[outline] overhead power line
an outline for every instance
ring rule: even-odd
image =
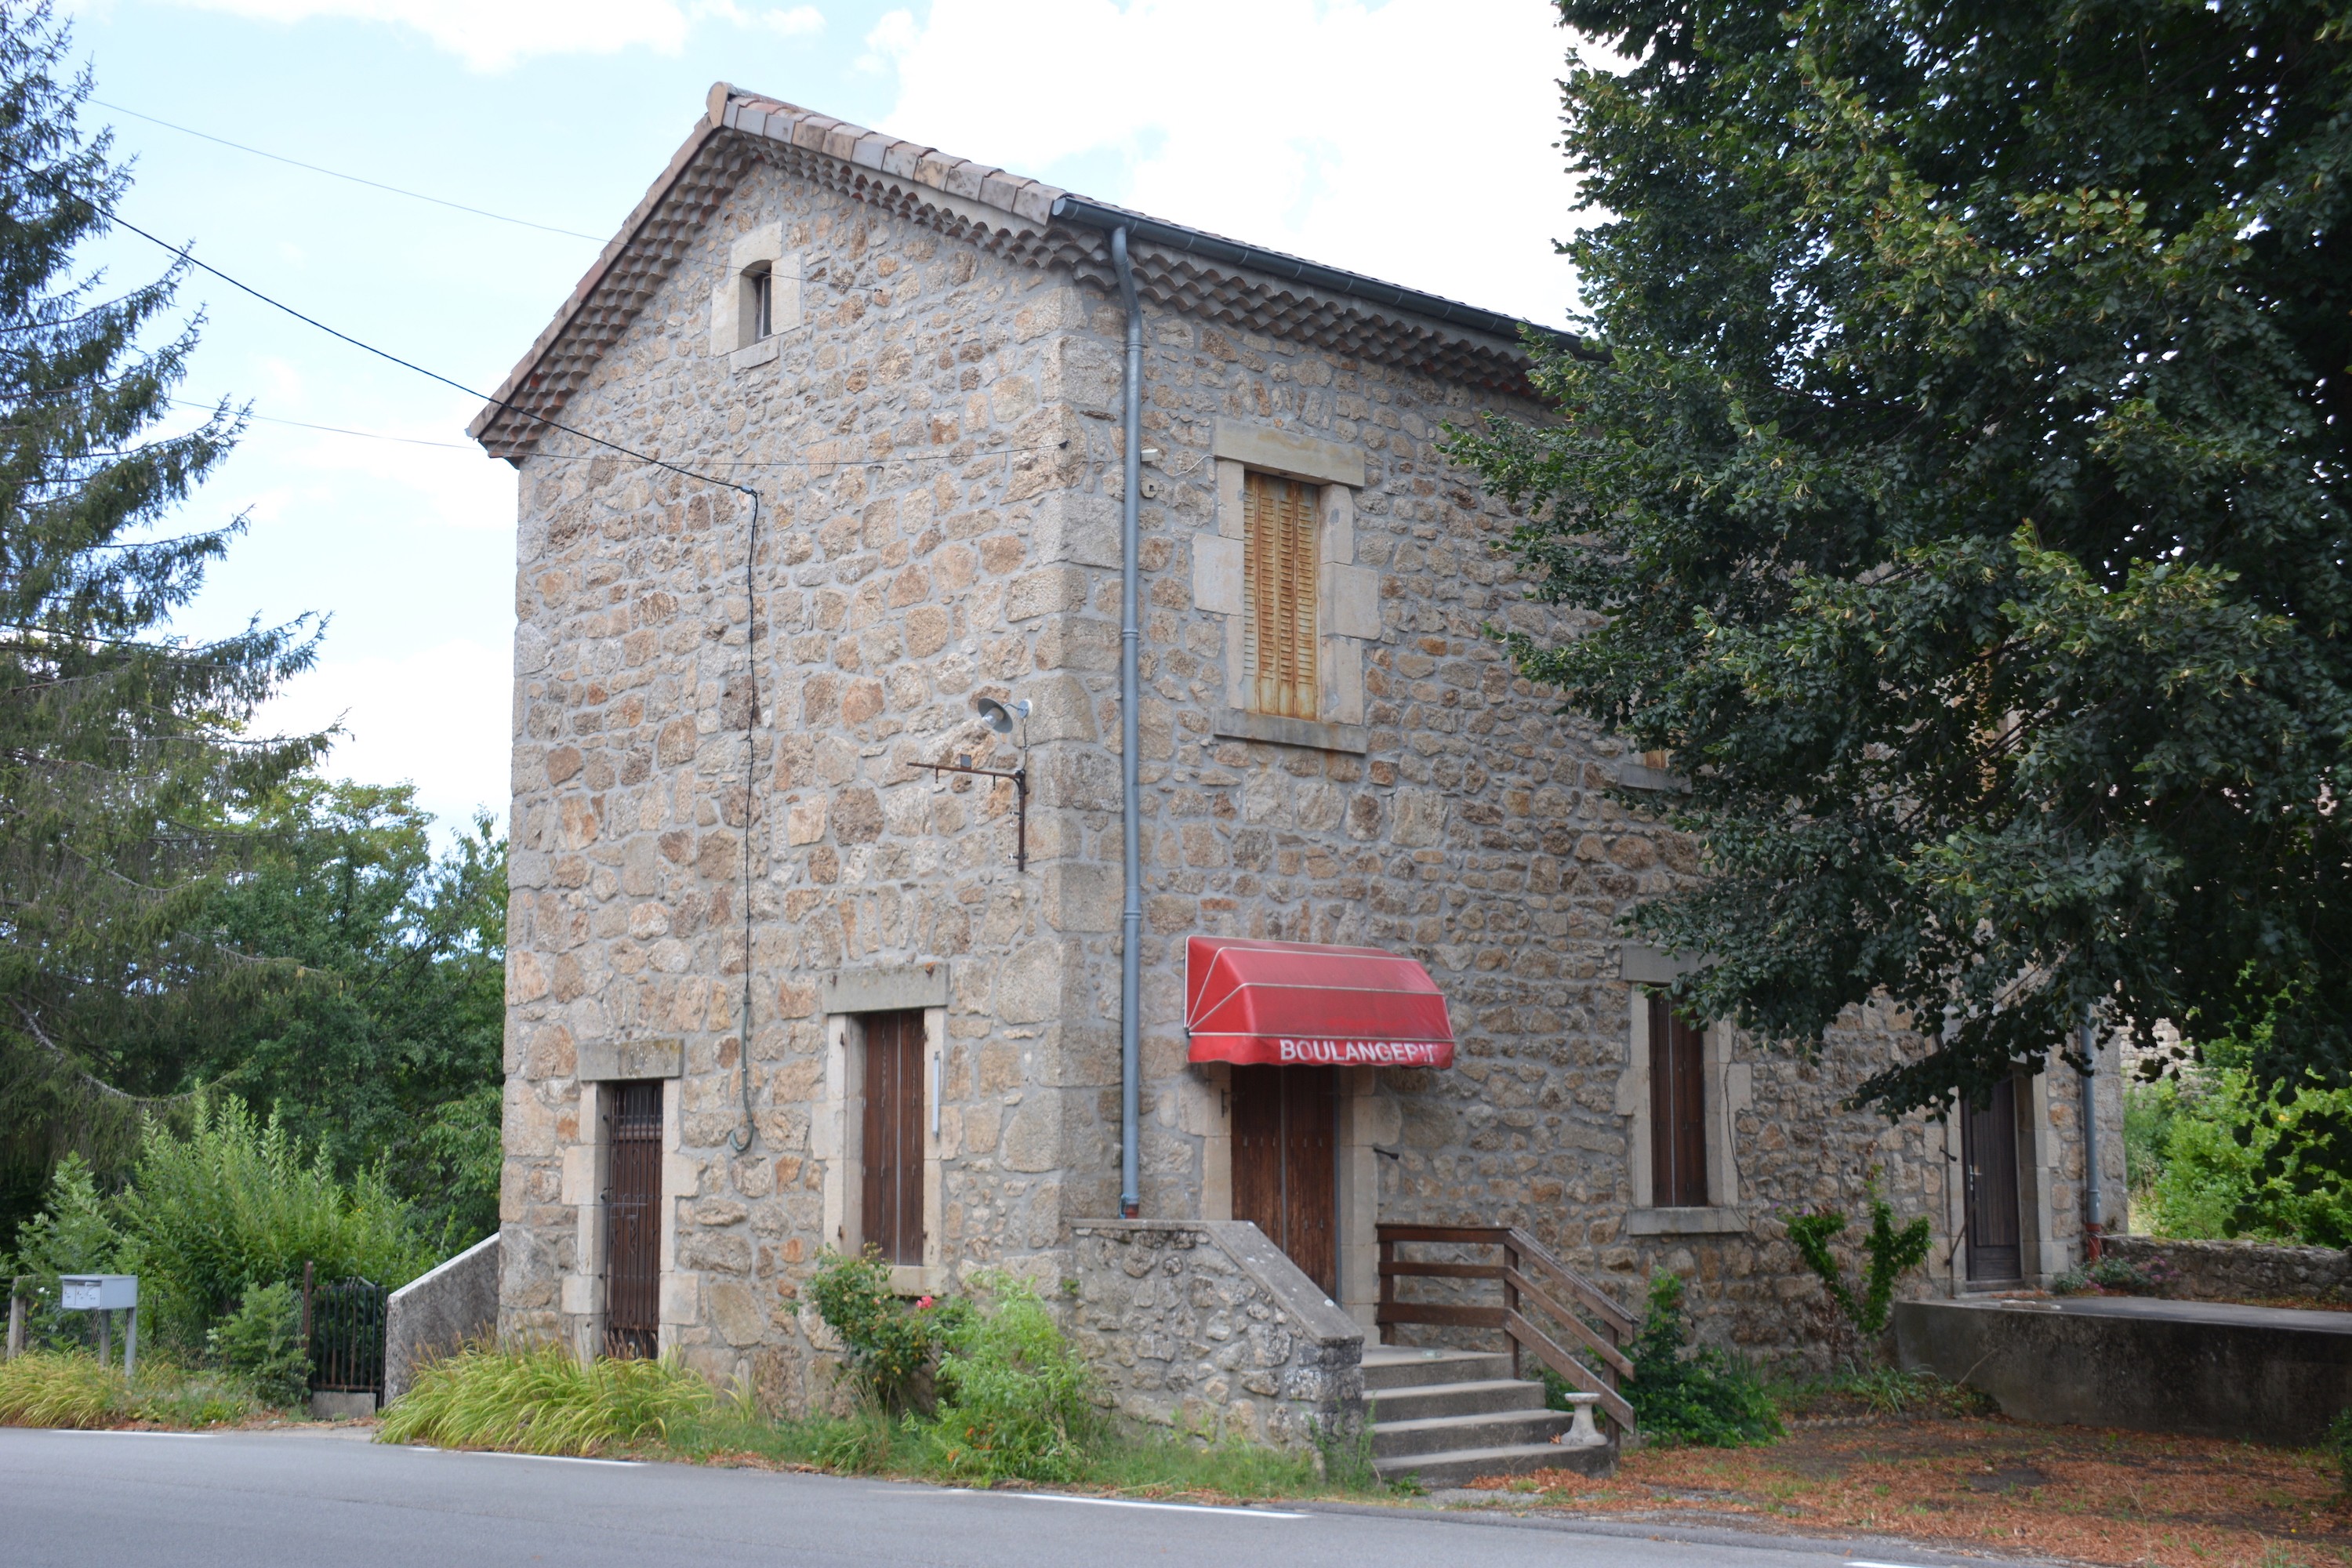
[[[535,230],[602,243],[609,237],[585,233],[511,216],[319,165],[263,150],[92,98],[90,103],[114,113],[122,114],[262,158],[423,202]]]

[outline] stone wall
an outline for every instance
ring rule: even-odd
[[[2136,1236],[2116,1236],[2105,1239],[2105,1256],[2142,1268],[2159,1262],[2179,1279],[2172,1293],[2190,1299],[2221,1301],[2307,1298],[2323,1301],[2352,1300],[2352,1254],[2338,1248],[2283,1245],[2244,1240],[2178,1240]]]
[[[1169,1429],[1202,1441],[1239,1439],[1298,1449],[1356,1436],[1364,1425],[1363,1331],[1252,1225],[1235,1222],[1079,1220],[1073,1227],[1078,1291],[1070,1326],[1074,1342],[1093,1368],[1102,1401],[1131,1424]]]
[[[429,1359],[490,1338],[498,1331],[500,1240],[495,1234],[441,1264],[431,1271],[388,1295],[383,1394],[387,1402],[401,1397],[410,1387],[415,1370]]]

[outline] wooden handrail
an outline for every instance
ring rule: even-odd
[[[1526,1232],[1512,1227],[1508,1246],[1523,1258],[1535,1263],[1608,1324],[1621,1342],[1633,1336],[1636,1326],[1635,1320],[1593,1282],[1566,1266]]]
[[[1615,1385],[1634,1376],[1633,1363],[1620,1347],[1633,1336],[1637,1321],[1596,1283],[1570,1268],[1533,1237],[1515,1226],[1378,1225],[1380,1295],[1376,1319],[1386,1340],[1393,1325],[1409,1324],[1501,1330],[1508,1338],[1515,1376],[1523,1348],[1576,1389],[1599,1395],[1599,1402],[1631,1441],[1638,1437],[1633,1411]],[[1395,1290],[1398,1279],[1496,1279],[1504,1287],[1501,1305],[1477,1306],[1400,1300]],[[1500,1265],[1407,1261],[1396,1258],[1397,1246],[1408,1243],[1499,1247],[1504,1255]],[[1554,1334],[1565,1331],[1593,1364],[1565,1349]],[[1527,1314],[1538,1310],[1556,1327],[1549,1333]]]

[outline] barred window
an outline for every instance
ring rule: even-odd
[[[1251,471],[1244,476],[1244,657],[1248,706],[1257,712],[1311,720],[1318,715],[1317,657],[1318,549],[1316,523],[1319,490],[1317,487]]]

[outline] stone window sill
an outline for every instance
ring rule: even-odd
[[[1745,1213],[1733,1207],[1665,1207],[1630,1210],[1623,1230],[1630,1236],[1666,1236],[1748,1233],[1750,1226]]]
[[[891,1291],[895,1294],[905,1296],[939,1295],[946,1290],[949,1270],[942,1266],[892,1265],[889,1269]]]
[[[1216,711],[1212,723],[1212,734],[1220,738],[1250,740],[1333,752],[1364,754],[1369,752],[1369,731],[1366,726],[1322,722],[1227,709]]]
[[[734,374],[740,374],[753,368],[772,363],[779,356],[780,336],[772,334],[746,347],[733,352],[728,356],[730,369]]]

